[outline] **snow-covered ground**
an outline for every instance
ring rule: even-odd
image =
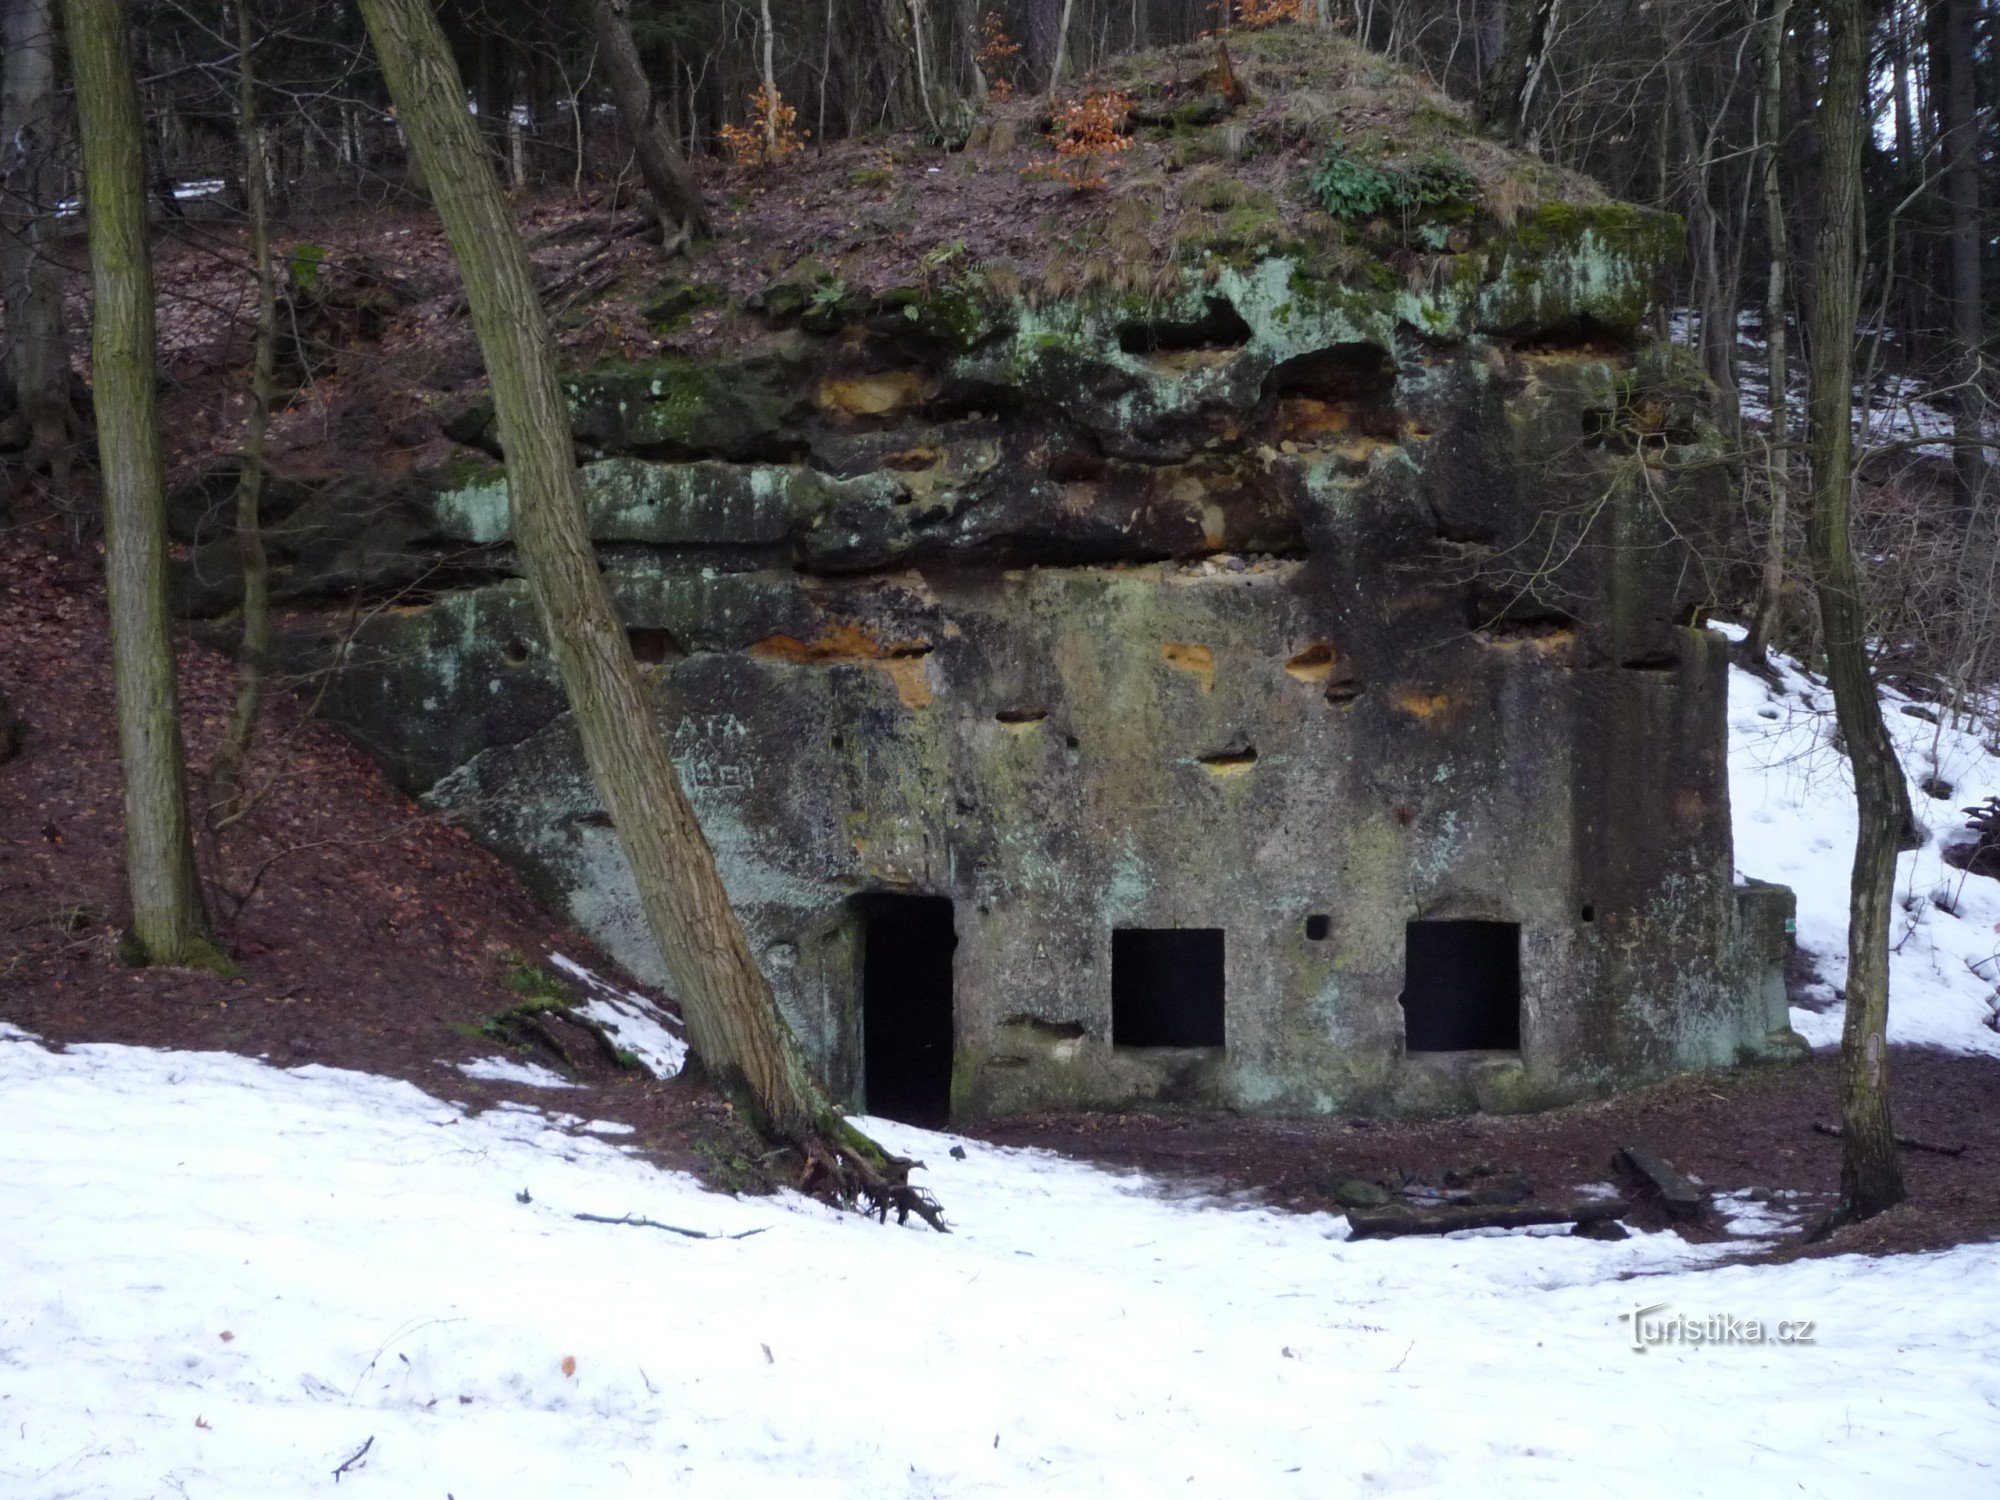
[[[1922,380],[1880,369],[1880,347],[1864,342],[1862,370],[1854,388],[1855,436],[1862,452],[1899,444],[1912,444],[1910,451],[1933,458],[1949,458],[1955,423],[1947,408],[1950,398]],[[1737,313],[1738,398],[1741,415],[1751,423],[1768,426],[1772,417],[1768,347],[1759,313],[1743,308]],[[1808,390],[1798,328],[1792,327],[1787,385],[1789,425],[1795,438],[1804,437]],[[1697,330],[1692,313],[1683,307],[1669,316],[1668,335],[1673,342],[1690,348]]]
[[[2000,727],[1963,723],[1885,689],[1884,711],[1910,783],[1913,804],[1933,835],[1921,849],[1901,857],[1893,935],[1890,1039],[2000,1056],[2000,1034],[1988,1024],[2000,1005],[2000,881],[1966,874],[1943,863],[1942,848],[1956,836],[1969,839],[1963,809],[2000,793],[2000,758],[1989,749]],[[1798,941],[1820,971],[1827,1010],[1793,1010],[1793,1025],[1818,1047],[1838,1043],[1842,1012],[1833,995],[1845,984],[1848,885],[1857,826],[1847,763],[1832,743],[1833,711],[1829,689],[1779,658],[1779,690],[1740,670],[1732,672],[1729,712],[1732,810],[1739,875],[1790,884],[1798,895]],[[1925,793],[1924,782],[1951,789],[1942,799]],[[1903,712],[1912,707],[1942,723]]]
[[[1725,1199],[1734,1242],[1694,1247],[1667,1233],[1605,1244],[1544,1231],[1351,1244],[1343,1220],[1172,1195],[1142,1178],[872,1121],[884,1143],[921,1157],[957,1233],[877,1225],[795,1197],[734,1201],[639,1160],[614,1124],[548,1110],[546,1094],[476,1115],[409,1084],[316,1066],[285,1070],[235,1056],[82,1045],[61,1053],[0,1027],[0,1193],[0,1494],[10,1500],[275,1497],[860,1496],[1766,1495],[1991,1495],[2000,1471],[2000,1246],[1894,1259],[1725,1264],[1745,1244],[1794,1226],[1783,1205]],[[1837,984],[1852,820],[1819,686],[1789,668],[1779,694],[1740,674],[1731,692],[1732,778],[1741,869],[1800,889],[1800,938]],[[1941,867],[1935,843],[1907,860],[1892,1025],[1899,1038],[2000,1053],[1984,1019],[2000,887]],[[1943,828],[2000,780],[1978,737],[1906,717],[1890,710],[1912,772],[1953,781],[1950,802],[1923,801]],[[681,1043],[646,1002],[563,964],[657,1071],[678,1066]],[[1825,1043],[1838,1018],[1799,1011],[1800,1027]],[[640,1217],[714,1236],[577,1219]],[[1688,1328],[1736,1337],[1693,1345]]]
[[[1915,1258],[1705,1269],[1723,1253],[1658,1233],[1607,1245],[1556,1234],[1346,1243],[1343,1221],[1162,1197],[1145,1183],[1034,1152],[1006,1151],[877,1122],[891,1144],[922,1154],[959,1232],[882,1227],[793,1198],[731,1201],[528,1108],[469,1115],[406,1084],[314,1066],[285,1071],[233,1056],[87,1046],[56,1055],[17,1033],[0,1042],[0,1170],[11,1226],[0,1246],[0,1492],[10,1497],[392,1497],[705,1496],[1317,1496],[1379,1493],[1873,1496],[1909,1486],[1937,1496],[1991,1494],[2000,1452],[2000,1256],[1991,1246]],[[1633,1347],[1632,1310],[1648,1329],[1758,1319],[1764,1342]],[[733,1238],[694,1240],[653,1228],[577,1221],[578,1212],[639,1216]],[[1778,1342],[1778,1323],[1810,1322],[1809,1341]]]

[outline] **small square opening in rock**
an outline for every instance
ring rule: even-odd
[[[1407,1049],[1412,1053],[1520,1049],[1520,925],[1504,921],[1411,921],[1406,928],[1406,978],[1401,1000],[1405,1015]]]
[[[1112,935],[1113,1046],[1123,1047],[1219,1047],[1224,1045],[1224,932],[1221,928],[1129,929],[1115,929]]]

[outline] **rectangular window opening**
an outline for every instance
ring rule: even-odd
[[[949,1121],[955,1041],[953,963],[957,943],[953,904],[948,898],[900,893],[869,893],[852,898],[861,926],[861,989],[864,1092],[868,1113],[929,1128]]]
[[[1521,1000],[1519,924],[1488,921],[1412,921],[1406,927],[1406,980],[1401,1000],[1405,1015],[1407,1049],[1412,1053],[1484,1050],[1519,1051]]]
[[[1224,931],[1218,928],[1149,929],[1115,929],[1112,935],[1112,997],[1113,1045],[1120,1047],[1220,1047],[1224,1045]]]

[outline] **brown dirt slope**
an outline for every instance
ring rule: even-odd
[[[405,799],[361,752],[282,696],[267,716],[246,782],[263,794],[239,827],[200,840],[199,857],[221,940],[240,971],[230,979],[190,970],[127,968],[117,956],[122,907],[121,825],[107,640],[94,559],[65,560],[35,535],[0,535],[0,689],[27,725],[23,752],[0,767],[0,1018],[57,1042],[100,1041],[257,1054],[281,1065],[317,1063],[389,1074],[478,1107],[505,1097],[638,1124],[664,1159],[690,1164],[737,1153],[724,1108],[698,1081],[656,1082],[598,1055],[585,1037],[564,1059],[480,1034],[482,1024],[548,986],[547,958],[558,950],[612,978],[611,964],[537,906],[506,867],[456,828]],[[183,640],[180,681],[196,790],[228,716],[233,668],[211,649]],[[451,1064],[510,1053],[569,1072],[585,1089],[555,1092],[471,1081]]]

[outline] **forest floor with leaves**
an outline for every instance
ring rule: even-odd
[[[537,905],[516,876],[460,829],[405,797],[365,754],[282,692],[271,701],[244,781],[255,801],[237,826],[197,837],[197,854],[218,936],[237,973],[127,967],[118,956],[122,893],[121,814],[107,634],[97,559],[20,531],[0,537],[0,688],[26,725],[22,752],[0,768],[0,1017],[55,1042],[97,1041],[243,1053],[289,1067],[314,1063],[399,1077],[484,1108],[519,1087],[465,1075],[459,1067],[510,1052],[570,1076],[576,1102],[642,1126],[666,1165],[702,1166],[746,1148],[721,1100],[691,1077],[660,1081],[638,1066],[620,1066],[581,1029],[553,1028],[566,1056],[534,1032],[491,1035],[509,1016],[552,996],[590,997],[550,966],[556,951],[609,974],[609,964]],[[231,707],[235,669],[228,659],[184,632],[179,645],[183,717],[196,804]]]

